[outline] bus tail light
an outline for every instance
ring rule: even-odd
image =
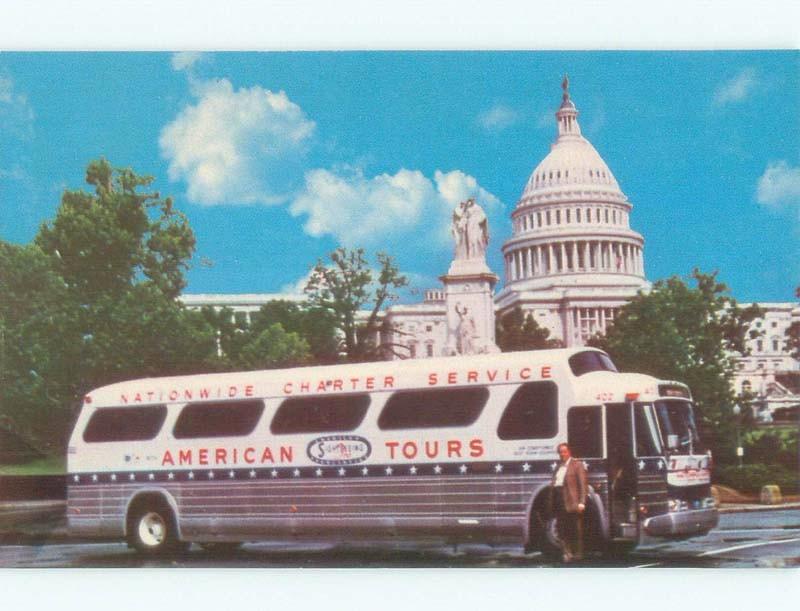
[[[625,396],[625,401],[628,402],[635,401],[639,398],[639,393],[626,393]]]

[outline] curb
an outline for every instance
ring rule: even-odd
[[[791,503],[787,503],[771,505],[751,504],[725,504],[719,507],[718,508],[719,513],[743,513],[765,511],[771,511],[795,509],[800,509],[800,502],[795,502]]]

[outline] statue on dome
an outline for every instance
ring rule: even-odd
[[[480,259],[484,258],[489,239],[488,230],[488,218],[483,210],[471,197],[457,206],[453,213],[451,231],[456,243],[455,250],[455,260],[463,260]]]

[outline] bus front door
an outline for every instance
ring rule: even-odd
[[[608,481],[608,501],[610,534],[612,538],[634,539],[638,537],[638,529],[635,500],[637,485],[637,472],[634,454],[634,442],[631,404],[608,404],[604,407],[606,411],[606,438]]]

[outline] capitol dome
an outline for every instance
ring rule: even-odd
[[[643,237],[631,228],[629,221],[632,207],[609,167],[591,143],[582,135],[578,119],[578,111],[569,94],[569,80],[564,78],[561,104],[556,113],[557,135],[549,152],[532,172],[512,213],[512,236],[502,246],[505,263],[505,286],[495,300],[501,312],[520,305],[525,310],[538,312],[552,329],[559,326],[564,330],[557,334],[568,345],[579,345],[595,332],[602,332],[613,317],[618,306],[649,285],[644,276]],[[558,307],[536,308],[549,302],[562,303]]]

